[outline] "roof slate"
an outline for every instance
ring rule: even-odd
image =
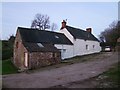
[[[36,29],[26,28],[18,27],[18,31],[20,32],[21,37],[24,42],[38,43],[41,42],[39,43],[44,43],[59,44],[63,44],[72,45],[72,43],[64,34],[55,32],[48,31],[44,30],[40,30]]]
[[[75,39],[82,39],[86,40],[99,41],[92,33],[85,31],[81,29],[76,28],[68,26],[66,26],[66,29],[72,34]]]
[[[24,45],[29,52],[59,52],[59,50],[55,47],[53,46],[55,45],[50,44],[40,43],[45,47],[39,47],[37,44],[37,43],[23,42]]]

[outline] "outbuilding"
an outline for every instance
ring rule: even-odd
[[[61,60],[61,54],[60,50],[55,47],[54,44],[72,44],[68,38],[67,40],[67,37],[63,34],[55,32],[53,32],[42,30],[27,28],[18,27],[15,40],[14,47],[14,58],[13,62],[17,68],[18,66],[18,68],[23,70],[26,69],[30,69],[39,68],[43,66],[51,65],[52,64],[56,64],[60,62]]]

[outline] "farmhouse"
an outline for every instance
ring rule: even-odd
[[[71,57],[83,55],[88,54],[96,53],[101,51],[100,43],[98,39],[92,34],[92,29],[90,28],[88,28],[85,30],[80,29],[76,28],[66,25],[65,19],[64,21],[63,19],[62,25],[60,31],[60,33],[62,33],[74,44],[72,45],[59,45],[55,44],[55,46],[59,49],[63,50],[62,52],[61,50],[61,55],[62,59],[71,58]]]
[[[101,50],[100,44],[98,39],[92,34],[92,30],[91,28],[87,28],[86,31],[81,29],[76,28],[66,25],[66,22],[63,20],[61,28],[59,32],[54,32],[43,30],[34,29],[28,28],[18,27],[15,40],[14,49],[14,59],[13,61],[17,68],[18,67],[20,69],[29,69],[40,68],[38,67],[49,65],[58,63],[62,60],[76,56],[100,52]]]

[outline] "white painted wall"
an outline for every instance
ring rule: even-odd
[[[100,43],[96,41],[94,41],[86,40],[86,41],[82,39],[76,39],[74,43],[74,56],[79,55],[83,55],[87,54],[96,53],[101,51]],[[88,45],[88,49],[86,49],[86,45]],[[93,47],[94,44],[94,49]]]
[[[95,41],[90,41],[86,40],[86,41],[81,39],[77,39],[74,41],[74,45],[65,45],[55,44],[55,46],[57,49],[61,49],[61,58],[64,59],[70,58],[76,56],[84,55],[89,54],[96,53],[101,51],[101,46],[100,48],[99,42]],[[86,49],[86,45],[88,45],[88,49]],[[93,47],[94,44],[94,49]]]

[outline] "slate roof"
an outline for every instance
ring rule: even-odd
[[[38,43],[41,42],[39,43],[44,43],[59,44],[72,45],[72,43],[64,34],[55,32],[48,31],[44,30],[40,30],[36,29],[26,28],[18,27],[18,31],[20,32],[21,37],[24,42]]]
[[[86,40],[99,41],[93,34],[81,29],[75,28],[70,26],[66,26],[66,28],[70,33],[71,34],[72,34],[75,39],[82,39]]]
[[[29,52],[59,52],[57,48],[55,47],[53,46],[55,45],[50,44],[40,43],[45,47],[39,47],[37,44],[37,43],[23,42],[24,45]]]

